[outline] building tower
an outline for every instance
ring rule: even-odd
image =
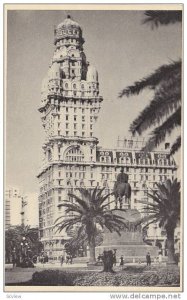
[[[68,16],[64,21],[58,25],[54,32],[54,43],[55,47],[54,54],[47,75],[42,84],[42,92],[41,103],[39,109],[43,126],[45,131],[45,142],[43,146],[43,166],[38,176],[40,184],[39,207],[39,221],[40,235],[41,239],[44,243],[45,250],[54,253],[54,245],[59,243],[58,235],[54,235],[54,221],[63,213],[58,206],[63,200],[68,200],[68,192],[82,186],[92,185],[92,181],[86,182],[86,168],[90,170],[96,159],[96,147],[98,140],[93,134],[93,126],[97,119],[101,103],[103,99],[99,94],[99,89],[98,74],[95,68],[89,64],[84,53],[83,48],[84,41],[80,25]]]

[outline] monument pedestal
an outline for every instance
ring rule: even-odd
[[[158,254],[158,247],[149,245],[146,244],[143,240],[141,225],[137,225],[141,217],[140,213],[135,209],[128,209],[124,212],[119,210],[114,211],[114,213],[124,218],[124,222],[126,223],[126,227],[122,228],[120,237],[116,232],[111,233],[109,230],[105,229],[104,232],[104,239],[102,245],[96,247],[96,258],[100,254],[102,254],[104,250],[115,250],[116,254],[117,262],[119,262],[119,259],[123,254],[125,262],[137,262],[142,261],[140,262],[146,261],[146,255],[148,251],[151,255],[152,261]]]

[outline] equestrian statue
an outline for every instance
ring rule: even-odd
[[[128,176],[125,172],[124,174],[124,168],[122,167],[120,171],[120,174],[117,175],[117,179],[114,185],[113,191],[115,199],[115,207],[117,210],[118,206],[118,202],[119,204],[119,208],[122,209],[123,203],[123,198],[125,201],[125,203],[129,209],[130,205],[131,189],[130,183],[129,185],[128,181]]]

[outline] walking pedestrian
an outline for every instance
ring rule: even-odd
[[[113,252],[113,265],[116,266],[116,261],[117,263],[116,258],[116,252]]]
[[[73,256],[71,254],[69,260],[70,258],[70,264],[74,263],[73,262]]]
[[[146,256],[146,258],[147,266],[151,266],[151,257],[149,251]]]
[[[70,258],[68,254],[66,257],[66,264],[70,264],[69,263]]]
[[[13,268],[16,267],[16,256],[13,256],[12,259]]]
[[[121,271],[123,269],[124,263],[124,261],[123,254],[120,258],[120,263]]]
[[[64,260],[64,256],[62,254],[61,259],[61,267],[63,264]]]

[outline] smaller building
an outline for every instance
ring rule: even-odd
[[[5,190],[5,230],[6,230],[13,226],[27,225],[33,227],[37,227],[39,222],[38,211],[38,203],[37,194],[31,193],[33,194],[27,194],[26,197],[22,191],[21,193],[21,189],[13,187],[11,187]]]
[[[5,230],[9,228],[10,226],[14,226],[21,225],[23,216],[22,211],[22,197],[19,189],[14,187],[12,187],[5,190]]]

